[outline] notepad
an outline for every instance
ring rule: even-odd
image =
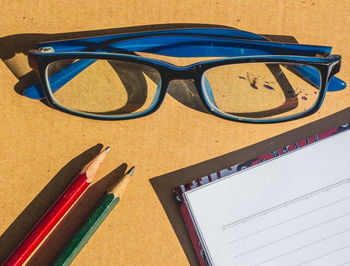
[[[211,182],[188,191],[184,192],[183,197],[203,249],[207,263],[211,265],[315,265],[320,266],[327,265],[350,265],[350,129],[298,150]]]

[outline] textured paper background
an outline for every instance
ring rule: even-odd
[[[91,148],[98,144],[109,145],[113,148],[97,177],[97,184],[106,186],[128,166],[135,165],[136,169],[133,179],[122,200],[75,260],[73,265],[187,265],[188,261],[163,207],[149,181],[152,178],[220,156],[256,143],[333,114],[350,106],[350,90],[328,94],[321,110],[310,117],[292,122],[270,125],[243,124],[224,120],[187,107],[168,95],[160,109],[155,113],[144,118],[120,122],[96,121],[72,116],[55,110],[38,101],[28,99],[18,94],[19,87],[18,82],[29,78],[25,52],[30,48],[34,48],[36,41],[66,33],[168,23],[205,23],[225,25],[262,34],[293,36],[300,43],[333,46],[333,52],[343,55],[342,71],[337,76],[349,82],[350,69],[350,18],[348,14],[350,1],[286,1],[222,1],[76,1],[15,1],[1,0],[0,23],[0,85],[0,135],[0,261],[6,256],[69,180],[100,147]],[[182,89],[181,82],[176,84],[172,89]],[[113,176],[108,173],[117,168]],[[108,175],[108,182],[101,179]]]

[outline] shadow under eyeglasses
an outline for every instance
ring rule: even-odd
[[[32,49],[36,49],[39,42],[50,41],[60,39],[66,39],[102,35],[153,30],[170,29],[195,27],[218,28],[228,28],[233,29],[235,28],[220,25],[206,24],[194,24],[185,23],[181,24],[165,24],[147,25],[134,27],[120,28],[90,31],[53,34],[20,34],[8,36],[0,38],[0,57],[11,71],[19,80],[15,87],[15,91],[22,95],[24,89],[38,82],[38,77],[24,62],[28,50]],[[116,64],[112,64],[112,66],[124,85],[128,92],[137,90],[137,94],[133,93],[131,98],[129,93],[127,103],[121,108],[109,112],[109,114],[128,113],[137,111],[142,105],[146,97],[144,85],[142,85],[143,73],[152,79],[152,75],[141,70],[136,70],[132,73],[125,73]],[[202,112],[207,112],[203,105],[196,88],[194,84],[191,80],[177,80],[171,82],[167,92],[177,101],[192,109]],[[255,117],[273,115],[297,104],[292,102],[284,91],[287,103],[284,108],[276,108],[262,112],[253,114]],[[291,36],[271,35],[262,35],[270,40],[293,43],[297,43],[295,38]],[[131,76],[140,80],[138,88],[132,88],[130,80]],[[280,86],[288,88],[289,87],[285,80],[281,80],[286,86]],[[46,99],[40,101],[48,106]]]

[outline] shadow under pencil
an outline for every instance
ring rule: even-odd
[[[0,262],[3,262],[16,247],[23,238],[30,232],[33,227],[61,194],[81,170],[83,166],[87,164],[90,161],[99,153],[103,146],[102,144],[97,144],[73,159],[61,169],[30,203],[18,216],[4,233],[0,237]]]
[[[97,182],[92,184],[77,202],[73,206],[40,246],[36,252],[32,256],[29,260],[26,265],[30,266],[43,265],[50,265],[60,251],[64,248],[66,243],[71,239],[84,221],[88,214],[94,211],[94,207],[98,204],[110,187],[123,177],[127,168],[127,164],[123,163],[109,174]]]

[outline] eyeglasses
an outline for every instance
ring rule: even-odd
[[[286,121],[304,117],[317,111],[320,107],[327,91],[338,91],[347,87],[343,81],[334,76],[340,69],[341,55],[330,55],[331,47],[272,42],[259,35],[234,29],[200,28],[152,31],[66,40],[39,44],[39,50],[32,50],[27,53],[30,66],[39,74],[41,83],[27,88],[24,92],[25,96],[35,99],[46,99],[50,105],[62,111],[83,117],[106,120],[119,120],[140,117],[150,114],[159,108],[166,94],[170,81],[178,79],[193,80],[200,98],[207,111],[221,118],[243,122],[266,123]],[[189,65],[181,66],[149,56],[172,58],[196,58],[196,62]]]

